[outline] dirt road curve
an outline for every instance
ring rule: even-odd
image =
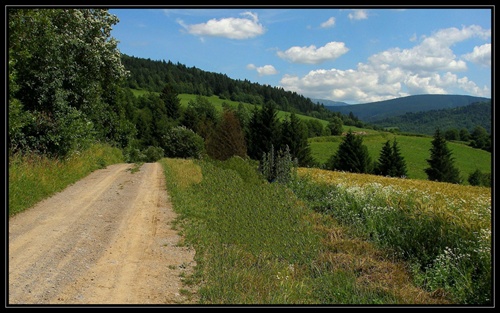
[[[176,216],[172,210],[165,188],[164,175],[160,163],[146,163],[135,173],[131,173],[132,164],[118,164],[96,171],[52,197],[41,202],[32,208],[9,219],[8,278],[8,304],[184,304],[194,301],[193,297],[186,296],[180,289],[189,289],[182,284],[182,273],[188,274],[194,267],[194,250],[178,245],[180,238],[177,231],[171,229],[171,223]]]

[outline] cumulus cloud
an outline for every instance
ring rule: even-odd
[[[328,42],[325,46],[317,48],[315,45],[305,46],[304,47],[294,46],[290,48],[285,51],[278,51],[277,54],[279,57],[290,62],[295,63],[314,64],[318,64],[329,60],[333,60],[348,52],[349,50],[343,42]]]
[[[178,23],[187,30],[190,34],[198,36],[207,36],[222,37],[240,40],[252,38],[261,35],[265,32],[263,25],[259,23],[258,16],[256,13],[249,12],[241,13],[242,18],[231,18],[211,19],[205,23],[187,25],[182,20],[178,20]]]
[[[348,14],[349,19],[354,20],[358,20],[367,19],[368,17],[368,15],[367,10],[363,9],[352,9],[353,12]]]
[[[320,24],[321,28],[328,28],[333,27],[335,23],[335,19],[334,17],[330,17],[328,20]]]
[[[385,100],[412,94],[443,94],[460,92],[479,96],[490,97],[492,92],[487,86],[481,87],[466,77],[459,77],[457,73],[462,73],[468,69],[465,61],[475,62],[484,65],[491,66],[491,43],[475,47],[471,53],[463,55],[461,59],[456,56],[452,49],[455,44],[471,38],[479,38],[485,40],[491,37],[491,30],[485,30],[478,26],[473,25],[467,27],[442,29],[424,38],[413,47],[408,49],[392,48],[370,56],[366,63],[358,63],[357,68],[344,70],[336,69],[321,69],[311,71],[302,77],[286,75],[281,79],[280,83],[285,89],[306,95],[312,98],[327,99],[352,103],[362,103]],[[311,48],[301,48],[292,50],[292,48],[282,53],[281,57],[293,60],[308,60],[305,56],[315,55],[319,49]]]
[[[464,55],[463,58],[468,61],[487,67],[491,67],[491,44],[485,44],[483,45],[474,47],[473,51],[470,53]]]
[[[247,69],[252,70],[256,70],[259,76],[275,75],[279,72],[271,65],[265,65],[261,67],[258,67],[253,64],[248,64],[247,67]]]

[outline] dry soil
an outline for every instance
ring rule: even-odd
[[[8,259],[8,304],[50,304],[54,305],[75,304],[113,304],[117,305],[138,304],[193,304],[196,300],[195,291],[183,283],[183,278],[190,274],[195,265],[194,250],[181,244],[182,240],[178,231],[172,228],[172,222],[176,217],[168,198],[163,171],[159,163],[144,163],[137,172],[131,171],[133,164],[115,164],[96,171],[60,192],[27,210],[9,218]]]

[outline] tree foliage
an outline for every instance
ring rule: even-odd
[[[438,127],[435,132],[430,151],[430,158],[426,160],[430,166],[424,170],[427,175],[429,180],[434,181],[454,183],[461,183],[461,180],[459,171],[454,164],[454,158],[451,151],[447,146],[447,142]]]
[[[287,146],[293,159],[296,158],[299,165],[302,166],[312,166],[314,162],[312,157],[307,135],[308,132],[307,127],[304,123],[295,113],[291,113],[289,117],[285,118],[281,125],[281,143],[280,145],[281,149],[285,149]]]
[[[127,74],[121,62],[116,40],[110,36],[112,26],[119,21],[105,9],[42,9],[8,8],[8,17],[9,79],[13,87],[9,92],[9,105],[15,113],[8,119],[13,126],[9,131],[11,152],[22,151],[32,151],[54,155],[64,155],[94,139],[113,141],[122,131],[130,135],[131,127],[123,118],[121,108],[116,108],[111,95],[116,92],[116,87]]]
[[[353,134],[352,130],[350,128],[349,130],[344,138],[335,154],[331,156],[326,165],[328,169],[342,171],[357,173],[371,173],[373,169],[373,165],[367,147],[363,143],[362,136]]]
[[[389,140],[385,142],[381,150],[379,158],[375,166],[374,173],[378,175],[388,176],[393,177],[407,177],[407,172],[406,163],[401,153],[398,145],[396,139],[394,139],[392,145],[391,145]]]

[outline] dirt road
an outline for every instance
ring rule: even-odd
[[[132,173],[133,164],[116,164],[96,171],[52,197],[9,219],[8,276],[8,304],[171,304],[193,303],[196,297],[184,292],[190,289],[183,284],[181,274],[189,274],[195,265],[194,250],[178,244],[181,240],[178,231],[171,229],[171,223],[176,216],[168,199],[162,168],[159,163],[145,163],[138,172]]]

